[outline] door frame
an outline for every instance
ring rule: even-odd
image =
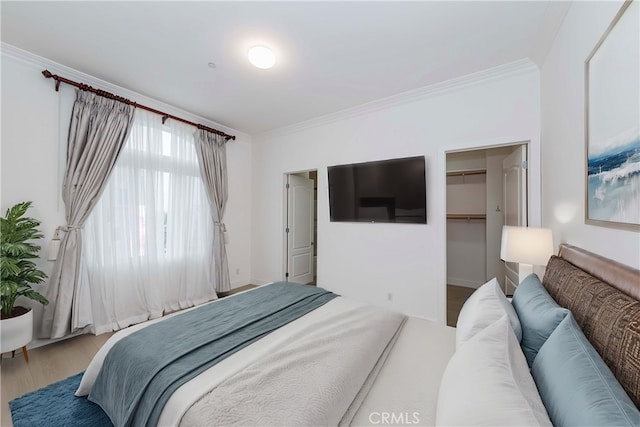
[[[438,164],[436,182],[438,203],[435,204],[434,223],[438,230],[441,247],[441,268],[440,275],[442,282],[437,288],[438,309],[437,313],[438,319],[441,323],[446,325],[447,319],[447,277],[446,198],[446,160],[447,154],[452,153],[505,147],[516,145],[526,145],[528,164],[527,202],[528,217],[530,226],[540,226],[542,209],[541,188],[541,159],[539,147],[539,141],[528,137],[504,137],[488,140],[469,141],[441,146],[438,150]]]
[[[315,169],[310,169],[286,172],[283,175],[282,187],[283,201],[282,232],[282,245],[283,251],[281,281],[288,281],[286,275],[288,271],[287,265],[288,261],[288,237],[286,231],[288,225],[288,190],[286,186],[288,182],[288,175],[297,175],[315,171],[317,173],[318,169],[314,168]],[[314,275],[316,278],[316,285],[318,281],[317,272],[317,267],[314,262]],[[318,200],[314,199],[314,208],[317,213],[317,206]],[[318,241],[314,241],[314,252],[317,253],[315,247]],[[317,231],[316,233],[315,239],[318,240]]]

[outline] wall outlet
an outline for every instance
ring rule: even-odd
[[[235,273],[237,275],[241,274],[240,273],[240,269],[238,268],[236,268]]]
[[[387,299],[388,301],[392,301],[393,300],[393,296],[392,293],[387,293]]]

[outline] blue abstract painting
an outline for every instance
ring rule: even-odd
[[[611,221],[633,224],[640,224],[640,130],[636,129],[614,139],[609,145],[600,146],[598,150],[591,148],[588,159],[588,196],[589,218],[594,220]]]
[[[586,219],[599,225],[626,226],[640,230],[640,6],[638,0],[625,2],[611,25],[587,60],[588,95],[587,100],[587,167],[586,192],[587,204]]]

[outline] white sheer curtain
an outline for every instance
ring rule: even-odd
[[[210,210],[194,147],[194,127],[169,120],[163,126],[160,116],[137,109],[130,136],[101,198],[85,224],[83,266],[81,277],[82,289],[91,301],[94,333],[100,333],[117,329],[216,298],[211,262],[212,242],[210,238],[212,231]]]

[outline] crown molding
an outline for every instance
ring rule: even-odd
[[[0,50],[3,57],[7,57],[22,63],[38,68],[47,69],[54,74],[58,74],[68,79],[75,80],[135,101],[166,112],[176,116],[183,117],[188,120],[200,123],[206,126],[212,127],[237,136],[243,136],[245,140],[249,139],[249,135],[211,120],[139,93],[108,82],[25,50],[4,42],[0,42]]]
[[[539,71],[538,66],[527,57],[516,61],[434,84],[404,92],[357,106],[345,109],[319,117],[276,129],[253,135],[253,141],[264,140],[276,136],[282,136],[356,117],[397,106],[414,102],[476,86],[485,84],[489,82]]]

